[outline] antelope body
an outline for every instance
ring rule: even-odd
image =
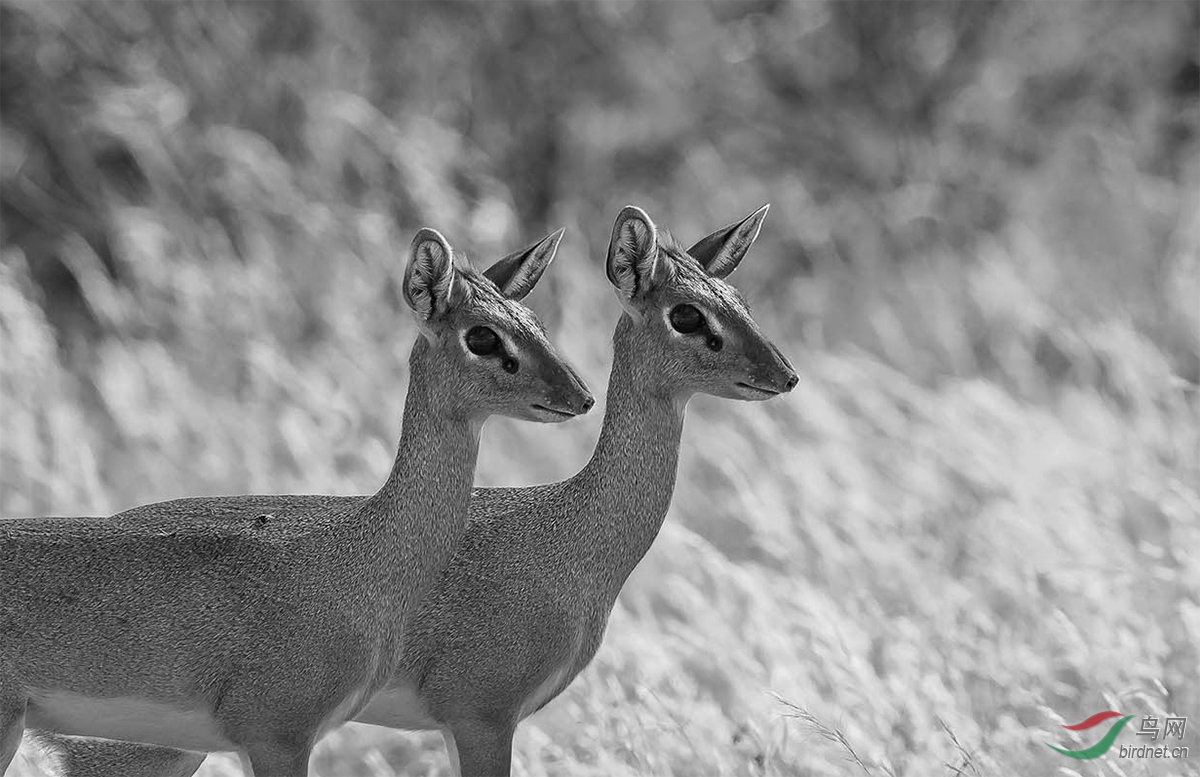
[[[456,259],[444,237],[425,228],[414,239],[402,289],[423,333],[413,349],[402,435],[391,474],[379,491],[369,497],[275,496],[182,499],[136,508],[123,521],[107,518],[0,520],[0,773],[9,766],[24,728],[133,741],[198,751],[237,750],[249,775],[305,775],[311,748],[324,733],[352,717],[397,673],[408,620],[452,553],[464,528],[482,422],[495,412],[536,421],[558,421],[589,409],[593,401],[577,375],[559,358],[532,312],[516,302],[530,290],[552,258],[562,231],[500,261],[483,276]]]
[[[457,773],[466,776],[509,774],[512,736],[517,723],[557,696],[594,657],[621,586],[656,538],[671,501],[686,402],[696,392],[757,401],[791,390],[798,379],[785,357],[763,336],[737,292],[722,279],[736,267],[757,235],[766,206],[745,219],[710,235],[686,251],[660,235],[648,215],[634,207],[623,209],[615,224],[607,261],[608,276],[626,310],[614,332],[614,357],[603,429],[592,459],[577,475],[561,482],[525,488],[476,488],[470,503],[470,524],[445,571],[418,609],[408,632],[397,673],[353,717],[357,721],[405,729],[441,729]],[[57,754],[67,776],[183,777],[198,768],[203,756],[170,750],[38,735],[39,741]],[[340,504],[347,510],[362,498],[347,497]]]

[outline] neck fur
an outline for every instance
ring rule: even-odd
[[[397,454],[387,481],[369,501],[360,517],[377,525],[363,528],[387,555],[386,565],[396,577],[395,583],[411,594],[421,595],[430,588],[453,552],[465,528],[478,451],[481,423],[454,413],[445,406],[441,383],[431,368],[429,350],[423,338],[414,347],[410,361],[410,379]]]
[[[606,412],[599,441],[591,460],[575,478],[584,507],[578,527],[589,534],[586,541],[598,555],[595,567],[604,571],[606,585],[615,593],[650,547],[659,532],[671,502],[675,482],[686,398],[668,395],[658,388],[657,382],[649,379],[648,359],[640,350],[631,319],[625,314],[619,323],[614,336],[614,360],[607,393]]]

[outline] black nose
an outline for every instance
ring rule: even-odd
[[[799,380],[797,375],[793,374],[786,383],[786,390],[791,391],[797,385]]]
[[[582,412],[585,413],[589,412],[593,407],[595,403],[594,398],[590,397],[586,398],[582,404]]]

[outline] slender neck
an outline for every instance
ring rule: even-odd
[[[605,569],[605,581],[615,593],[648,550],[660,530],[669,507],[675,483],[686,399],[668,395],[647,378],[649,358],[641,352],[630,321],[626,315],[619,323],[614,338],[614,359],[607,395],[606,412],[599,441],[592,458],[577,477],[585,509],[579,527],[589,535],[583,540],[606,560],[597,565]]]
[[[414,347],[410,362],[410,379],[397,454],[387,481],[370,500],[372,508],[363,513],[364,519],[373,523],[367,532],[391,557],[388,565],[397,585],[418,596],[429,589],[454,550],[465,528],[478,451],[481,423],[448,410],[424,339]]]

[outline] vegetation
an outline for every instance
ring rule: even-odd
[[[792,396],[757,405],[702,398],[691,407],[674,506],[662,535],[623,593],[597,660],[562,697],[519,729],[519,775],[1168,775],[1200,773],[1200,258],[1200,156],[1197,152],[1200,8],[1195,2],[1015,3],[762,2],[726,3],[3,3],[1,7],[0,516],[110,512],[175,496],[245,492],[369,493],[382,481],[394,451],[414,327],[396,291],[405,245],[418,225],[435,226],[482,264],[561,225],[569,228],[560,256],[532,301],[594,388],[603,389],[618,308],[599,265],[617,209],[635,202],[686,242],[772,202],[760,243],[734,278],[803,377]],[[478,481],[483,485],[535,483],[569,476],[588,458],[601,418],[553,427],[496,420],[485,429]],[[1083,747],[1095,739],[1059,728],[1107,707],[1130,715],[1187,715],[1191,759],[1069,761],[1043,744]],[[327,738],[314,763],[322,776],[447,774],[440,738],[350,726]],[[204,775],[237,775],[234,760],[212,756]],[[24,749],[14,777],[38,774],[38,753]]]

